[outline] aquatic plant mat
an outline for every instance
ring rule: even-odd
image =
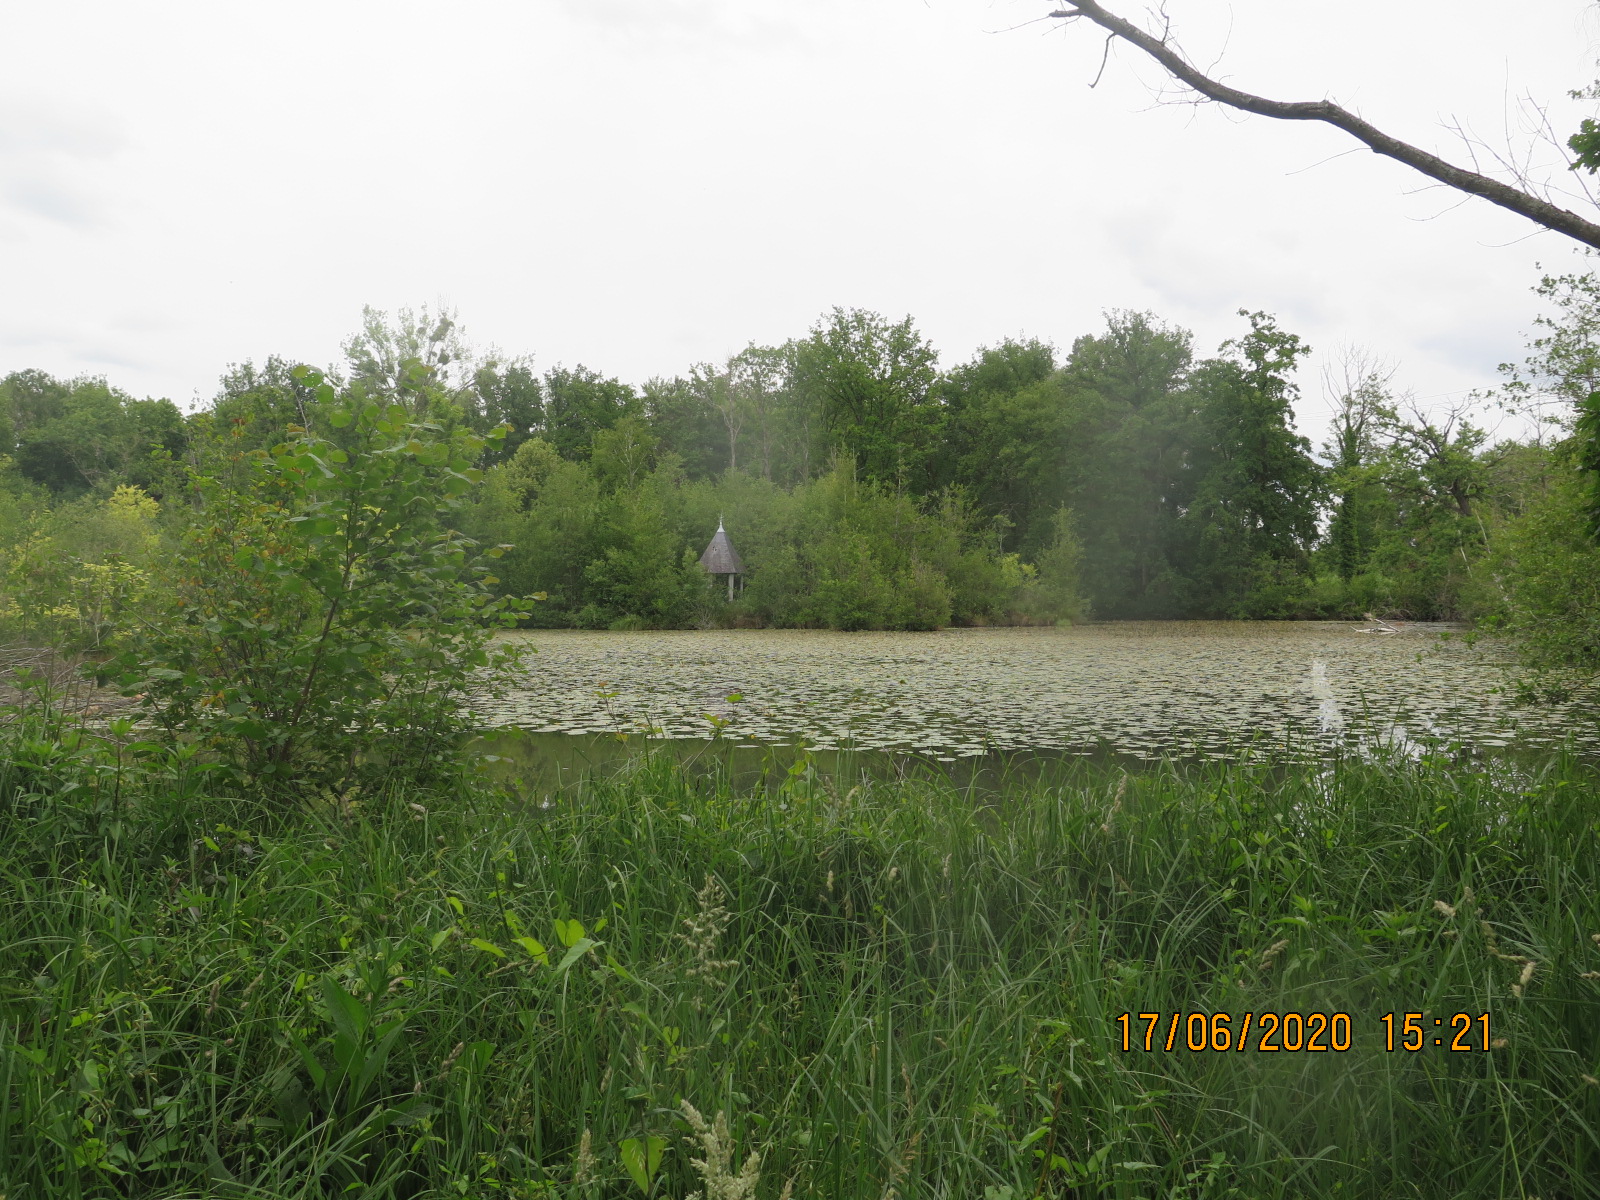
[[[907,753],[947,760],[1009,750],[1084,753],[1114,752],[1138,758],[1233,756],[1243,746],[1272,746],[1280,757],[1314,758],[1371,746],[1403,748],[1453,743],[1475,751],[1536,750],[1572,741],[1600,752],[1600,720],[1570,705],[1516,706],[1510,701],[1505,646],[1440,625],[1366,626],[1344,622],[1184,622],[1113,622],[1059,629],[968,629],[921,633],[845,633],[799,630],[617,633],[561,631],[503,635],[533,645],[525,685],[500,698],[481,697],[472,705],[487,726],[516,725],[537,734],[588,735],[645,732],[672,740],[718,735],[744,746],[804,744],[812,749]]]
[[[10,1200],[39,1197],[813,1197],[1019,1200],[1029,1197],[1582,1197],[1600,1180],[1600,870],[1595,777],[1569,759],[1524,776],[1453,771],[1429,762],[1349,763],[1331,772],[1218,764],[1126,775],[1086,765],[1055,785],[1024,781],[990,804],[933,781],[844,788],[802,764],[774,787],[743,791],[659,757],[539,806],[480,791],[337,798],[288,814],[116,782],[108,772],[65,789],[38,748],[0,764],[0,1188]],[[1311,1014],[1334,1014],[1319,1041]]]

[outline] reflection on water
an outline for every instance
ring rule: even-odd
[[[808,746],[815,757],[855,751],[862,763],[916,759],[948,764],[1009,751],[1050,758],[1066,755],[1219,758],[1250,750],[1306,759],[1378,745],[1409,752],[1444,742],[1469,753],[1537,749],[1572,739],[1583,752],[1600,751],[1600,719],[1569,707],[1515,708],[1507,697],[1504,648],[1484,641],[1473,646],[1445,625],[1414,625],[1391,637],[1364,634],[1360,625],[1330,622],[1127,622],[1054,629],[974,629],[919,633],[839,633],[823,631],[551,632],[509,634],[534,646],[525,687],[499,700],[481,697],[473,707],[486,726],[515,726],[539,735],[541,760],[564,759],[577,772],[634,754],[641,736],[697,742],[711,736],[754,762],[778,747]]]

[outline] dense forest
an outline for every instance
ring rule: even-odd
[[[1240,335],[1199,359],[1189,334],[1148,314],[1117,312],[1063,352],[1039,340],[1008,340],[946,370],[912,322],[844,308],[823,315],[806,336],[633,386],[583,366],[536,370],[530,360],[474,351],[448,313],[369,313],[328,382],[350,395],[398,405],[440,436],[463,430],[482,439],[472,483],[450,524],[481,546],[505,546],[492,588],[504,597],[530,598],[523,624],[596,628],[780,625],[858,629],[1134,618],[1468,618],[1554,630],[1538,614],[1581,611],[1583,483],[1574,469],[1587,443],[1572,423],[1593,386],[1596,283],[1589,275],[1545,280],[1551,310],[1523,368],[1509,369],[1492,400],[1544,418],[1524,440],[1494,441],[1459,408],[1441,416],[1407,402],[1393,374],[1347,355],[1328,442],[1315,448],[1293,428],[1304,342],[1263,313],[1241,313]],[[135,399],[101,379],[60,380],[30,369],[0,380],[0,576],[5,580],[5,622],[22,640],[41,627],[95,645],[125,607],[160,602],[162,550],[201,506],[200,478],[226,478],[245,457],[329,428],[312,383],[286,358],[230,367],[210,404],[187,415],[166,399]],[[696,558],[723,519],[747,567],[733,601],[711,586]],[[1554,663],[1573,649],[1569,621],[1543,655]]]

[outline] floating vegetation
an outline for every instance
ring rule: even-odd
[[[1491,642],[1469,643],[1441,625],[1410,625],[1388,637],[1366,637],[1359,626],[1333,622],[1127,622],[1054,629],[969,629],[922,633],[841,633],[821,631],[551,632],[509,634],[536,645],[525,689],[473,703],[484,723],[562,734],[639,734],[676,739],[720,738],[744,746],[791,744],[822,750],[849,748],[950,758],[1023,749],[1086,754],[1107,749],[1140,757],[1225,757],[1248,745],[1306,759],[1342,746],[1384,746],[1407,753],[1446,742],[1472,749],[1549,745],[1572,739],[1585,749],[1600,750],[1600,722],[1566,707],[1513,707],[1504,684],[1508,656]]]

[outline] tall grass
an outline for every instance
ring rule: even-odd
[[[411,1197],[794,1196],[883,1197],[1582,1197],[1600,1180],[1600,809],[1593,777],[1570,761],[1521,777],[1422,764],[1347,764],[1329,772],[1236,765],[1125,775],[1097,767],[985,799],[930,781],[846,787],[799,764],[776,787],[743,791],[660,758],[537,807],[478,786],[453,795],[333,796],[292,815],[206,798],[173,763],[91,770],[81,753],[14,744],[0,773],[0,1188],[9,1200],[48,1196]],[[1325,1053],[1122,1048],[1118,1013],[1349,1012],[1353,1048]],[[1382,1012],[1440,1015],[1489,1012],[1495,1049],[1385,1051]]]

